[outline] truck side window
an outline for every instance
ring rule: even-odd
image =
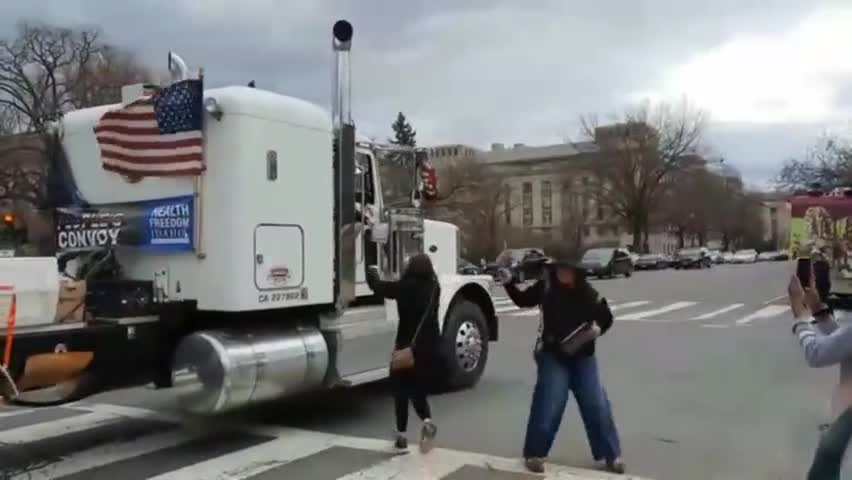
[[[363,194],[366,198],[366,203],[370,204],[374,203],[374,193],[373,178],[369,156],[362,153],[356,153],[355,172],[356,176],[355,181],[355,201],[360,202]]]

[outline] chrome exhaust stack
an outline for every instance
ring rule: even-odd
[[[355,127],[351,117],[351,88],[349,54],[353,35],[353,27],[347,20],[339,20],[334,24],[332,45],[335,53],[335,61],[332,98],[332,109],[334,136],[333,161],[334,183],[334,203],[335,255],[334,306],[339,315],[355,298],[355,285],[356,241],[359,226],[355,220]]]
[[[168,68],[171,74],[172,80],[174,82],[185,80],[189,78],[189,71],[186,62],[177,54],[170,51],[168,55]]]

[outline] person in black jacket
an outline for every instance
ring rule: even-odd
[[[540,306],[542,317],[534,355],[537,365],[537,379],[533,395],[523,452],[527,469],[537,473],[544,472],[544,462],[551,448],[563,416],[570,390],[575,394],[594,459],[602,468],[622,474],[625,469],[621,456],[619,437],[613,418],[610,404],[600,380],[595,354],[595,339],[608,331],[613,322],[613,316],[606,302],[588,282],[583,271],[569,262],[553,262],[547,266],[545,276],[523,291],[510,282],[505,284],[506,292],[518,307]],[[588,327],[580,330],[587,340],[576,349],[565,348],[570,342],[563,342],[582,325]]]
[[[375,269],[368,270],[367,280],[370,287],[375,293],[385,298],[396,300],[399,319],[395,343],[395,351],[411,346],[415,360],[415,366],[411,371],[392,372],[391,378],[394,385],[396,424],[397,429],[395,447],[401,450],[407,449],[408,404],[410,400],[416,412],[423,422],[420,441],[421,451],[428,453],[438,430],[431,419],[431,412],[426,393],[428,386],[438,373],[434,370],[440,365],[439,356],[440,333],[438,323],[440,288],[430,258],[425,254],[418,254],[411,258],[400,281],[382,281]]]

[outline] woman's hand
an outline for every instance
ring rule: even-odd
[[[591,329],[594,335],[594,338],[597,338],[601,336],[601,329],[597,322],[592,322],[592,324]]]
[[[805,303],[805,292],[796,274],[791,276],[788,286],[788,296],[791,308],[794,314],[794,318],[798,319],[809,314],[808,308]]]
[[[811,312],[816,312],[825,308],[825,304],[820,297],[819,291],[816,289],[815,277],[812,264],[811,267],[811,272],[809,280],[809,285],[804,290],[804,303]]]

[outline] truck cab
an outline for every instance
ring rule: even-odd
[[[199,414],[215,414],[314,390],[354,386],[386,378],[398,319],[395,301],[375,297],[366,283],[366,267],[376,265],[385,279],[399,279],[411,254],[426,252],[438,273],[441,290],[438,318],[442,334],[442,387],[473,387],[482,375],[488,358],[488,344],[498,339],[498,323],[491,295],[491,276],[460,276],[456,271],[459,234],[456,225],[425,219],[421,205],[430,199],[424,151],[413,148],[375,144],[357,136],[345,99],[351,26],[342,20],[335,25],[333,42],[337,61],[331,114],[315,104],[274,92],[242,86],[203,89],[203,78],[191,79],[185,61],[170,53],[173,82],[161,90],[198,84],[202,127],[203,171],[178,175],[128,175],[107,164],[98,128],[107,112],[120,111],[127,115],[162,93],[140,85],[123,88],[123,103],[68,112],[56,126],[57,162],[68,175],[64,183],[76,203],[58,206],[56,235],[59,257],[28,268],[59,268],[74,280],[73,315],[35,317],[26,311],[27,325],[14,331],[0,324],[0,340],[11,359],[0,392],[15,402],[58,404],[129,384],[151,383],[174,394],[185,410]],[[57,288],[44,299],[56,309]],[[60,307],[70,297],[63,286],[58,295]],[[82,268],[66,268],[78,259]],[[122,140],[123,131],[109,141]]]

